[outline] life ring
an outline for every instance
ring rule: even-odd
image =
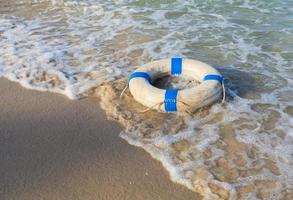
[[[170,59],[164,59],[151,62],[140,67],[130,75],[128,85],[131,93],[135,100],[150,109],[155,109],[161,112],[193,112],[200,108],[211,104],[221,98],[222,94],[222,89],[223,79],[221,74],[216,69],[209,65],[199,61],[191,59],[172,58]],[[168,75],[173,76],[179,76],[181,75],[189,77],[201,83],[197,86],[181,90],[171,89],[160,89],[152,85],[155,79],[166,76]]]

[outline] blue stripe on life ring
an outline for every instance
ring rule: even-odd
[[[182,73],[182,58],[172,58],[171,61],[171,75],[176,75],[174,76],[179,75]]]
[[[166,113],[167,112],[176,112],[177,110],[177,103],[176,105],[177,99],[176,101],[177,97],[178,90],[171,89],[167,90],[166,89],[164,103]]]
[[[206,75],[204,78],[204,81],[211,80],[215,80],[219,82],[221,84],[223,84],[223,77],[219,75],[218,75],[208,74],[210,75]]]
[[[151,78],[149,74],[145,72],[135,72],[131,74],[129,78],[128,83],[129,83],[131,79],[136,78],[143,78],[147,80],[147,81],[151,83]]]

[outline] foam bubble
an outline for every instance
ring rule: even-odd
[[[0,75],[18,82],[27,88],[60,93],[72,99],[95,95],[101,97],[101,104],[109,116],[117,120],[125,126],[126,130],[119,135],[130,143],[143,148],[162,163],[169,172],[172,180],[200,193],[207,199],[282,199],[292,187],[292,146],[293,142],[292,119],[292,74],[291,45],[293,32],[289,15],[290,11],[289,1],[273,1],[269,3],[260,1],[228,1],[216,2],[172,1],[163,4],[157,1],[101,1],[97,0],[75,1],[53,0],[49,3],[40,4],[35,1],[28,0],[19,2],[9,2],[9,6],[0,7],[0,44]],[[165,115],[153,112],[142,114],[137,112],[141,106],[128,96],[120,101],[118,97],[126,82],[122,77],[128,76],[130,72],[140,65],[150,61],[173,56],[180,56],[198,59],[211,64],[220,65],[225,67],[217,67],[226,79],[225,83],[228,94],[228,102],[224,105],[218,104],[200,111],[193,116]],[[184,88],[188,86],[189,80],[180,79],[173,87]],[[32,13],[20,12],[31,6],[33,1],[36,6]]]

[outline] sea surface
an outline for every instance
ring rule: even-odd
[[[116,120],[123,124],[126,129],[119,135],[130,143],[144,149],[163,164],[173,181],[182,184],[201,195],[203,199],[274,199],[293,199],[293,51],[293,0],[211,0],[207,1],[191,0],[63,0],[0,0],[0,76],[19,83],[27,88],[64,94],[69,98],[75,100],[92,96],[98,97],[109,118]],[[145,109],[134,101],[128,91],[121,100],[119,96],[126,83],[126,79],[132,71],[141,65],[154,60],[175,56],[197,59],[215,66],[225,77],[227,95],[226,104],[217,103],[192,115],[163,114],[151,111],[144,114],[137,111]]]

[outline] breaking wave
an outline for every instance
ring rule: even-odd
[[[123,124],[126,129],[119,135],[131,144],[141,147],[161,162],[169,172],[172,180],[182,184],[201,195],[205,199],[292,199],[293,174],[292,169],[293,142],[292,119],[293,111],[292,70],[293,38],[292,14],[293,5],[289,0],[264,2],[260,0],[252,1],[189,1],[173,0],[163,1],[137,0],[101,1],[97,0],[77,1],[36,0],[0,2],[0,75],[31,89],[61,93],[72,99],[76,99],[89,96],[97,96],[109,117]],[[221,67],[217,67],[227,80],[228,100],[225,105],[217,104],[203,109],[191,116],[158,113],[151,111],[144,114],[137,112],[144,108],[134,101],[128,92],[121,101],[119,96],[127,81],[125,77],[139,65],[158,59],[179,56],[197,59]]]

